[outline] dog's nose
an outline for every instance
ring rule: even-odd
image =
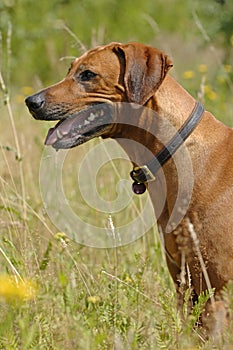
[[[30,96],[25,99],[25,102],[27,106],[30,111],[35,113],[40,111],[43,107],[45,102],[45,97],[43,92],[40,92],[36,94]]]

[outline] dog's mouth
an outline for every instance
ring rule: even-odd
[[[113,121],[113,106],[108,103],[99,103],[86,108],[65,118],[60,120],[54,127],[49,129],[45,142],[45,145],[50,145],[56,149],[65,149],[72,148],[81,144],[97,136],[101,136],[109,127]]]

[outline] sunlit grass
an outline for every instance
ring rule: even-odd
[[[213,344],[202,339],[197,330],[192,331],[209,295],[202,295],[192,314],[184,313],[187,317],[183,326],[181,315],[177,310],[176,293],[173,283],[168,272],[164,255],[155,227],[137,241],[129,245],[112,249],[97,249],[83,246],[72,241],[71,237],[52,224],[44,209],[40,191],[39,176],[40,163],[44,147],[43,141],[50,124],[33,120],[24,106],[25,97],[33,93],[41,83],[38,79],[33,81],[27,79],[22,87],[12,86],[1,89],[0,150],[0,243],[1,247],[0,302],[1,317],[0,324],[0,349],[84,349],[212,349]],[[206,60],[200,60],[198,55],[191,59],[195,64],[179,71],[180,83],[196,97],[203,87],[201,96],[206,107],[223,121],[228,114],[232,119],[232,64],[220,63],[214,73],[211,64]],[[79,192],[74,164],[79,163],[94,144],[89,143],[71,151],[64,168],[64,187],[71,207],[90,223],[110,228],[114,233],[114,224],[126,223],[137,214],[142,203],[139,198],[128,208],[117,215],[106,213],[102,215],[88,206],[82,199]],[[116,185],[120,177],[127,178],[130,166],[126,161],[107,164],[101,171],[98,178],[98,189],[102,198],[111,202],[117,196]],[[230,284],[224,291],[224,296],[229,305],[229,313],[232,314],[233,302],[233,288]],[[225,347],[230,349],[233,345],[232,338],[232,320],[224,337]],[[33,72],[36,68],[43,51],[36,55],[26,61],[35,61]],[[50,47],[49,54],[46,58],[54,62],[54,51]],[[55,58],[54,79],[55,83],[58,63]],[[43,11],[47,10],[48,3],[43,2]],[[179,7],[179,17],[183,10]],[[33,25],[28,21],[27,26]],[[175,25],[170,22],[171,28]],[[43,72],[47,70],[45,65]],[[28,17],[27,13],[22,15]]]

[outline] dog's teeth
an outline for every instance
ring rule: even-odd
[[[91,122],[95,120],[94,119],[96,118],[96,115],[92,113],[91,113],[89,117],[88,116],[88,120]]]
[[[56,132],[58,139],[62,139],[63,136],[59,130],[57,128]]]
[[[104,111],[102,110],[100,110],[100,116],[102,117],[104,115]]]
[[[89,125],[90,123],[90,121],[86,120],[85,119],[84,125]]]

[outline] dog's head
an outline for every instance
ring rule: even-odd
[[[79,58],[75,59],[72,64],[66,77],[62,81],[43,90],[29,97],[25,101],[31,113],[35,119],[46,120],[59,120],[55,127],[49,130],[45,143],[52,146],[57,149],[74,147],[94,137],[102,135],[107,135],[111,128],[114,120],[114,103],[119,102],[126,102],[143,105],[153,96],[161,84],[172,64],[168,57],[160,51],[155,48],[136,43],[130,43],[125,45],[118,43],[113,43],[108,45],[96,48],[87,52]]]

